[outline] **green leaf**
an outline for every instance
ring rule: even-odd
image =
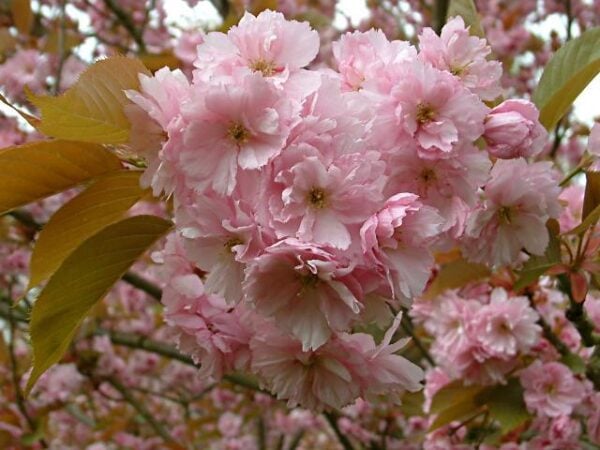
[[[119,56],[97,61],[82,74],[77,83],[60,96],[56,97],[46,96],[37,96],[28,91],[29,100],[40,109],[42,117],[38,129],[46,135],[58,138],[104,144],[118,144],[128,142],[131,125],[124,111],[124,106],[129,103],[123,90],[139,88],[139,73],[151,75],[140,60]]]
[[[144,191],[139,184],[140,172],[128,171],[120,171],[103,176],[95,180],[85,191],[65,204],[52,216],[39,235],[33,251],[30,263],[30,275],[29,288],[35,286],[44,281],[56,271],[67,256],[85,240],[109,225],[123,218],[125,214],[143,195]]]
[[[570,235],[581,235],[591,227],[595,226],[600,218],[600,204],[591,211],[579,225],[563,234]]]
[[[523,400],[523,391],[518,379],[514,378],[508,381],[506,385],[501,385],[485,387],[475,385],[469,386],[463,385],[461,381],[455,381],[446,386],[436,393],[432,400],[431,412],[438,415],[430,427],[431,431],[454,421],[459,421],[471,418],[481,413],[487,409],[493,419],[497,421],[503,434],[507,433],[517,427],[530,418]]]
[[[159,54],[152,54],[146,53],[138,55],[139,59],[150,71],[154,72],[164,67],[168,67],[171,69],[176,69],[180,67],[181,63],[172,51],[166,51]]]
[[[465,23],[465,25],[470,26],[470,34],[477,36],[481,38],[485,38],[485,34],[482,28],[478,12],[473,0],[451,0],[447,12],[447,18],[458,16],[462,17]]]
[[[572,372],[576,374],[585,374],[586,368],[586,363],[583,358],[578,355],[574,353],[569,352],[561,357],[560,361],[571,369]]]
[[[600,71],[600,27],[596,27],[587,30],[579,37],[568,42],[557,51],[546,66],[537,88],[534,93],[532,99],[540,111],[540,122],[549,130],[553,129],[569,108],[577,97]]]
[[[168,231],[172,224],[166,220],[153,216],[135,216],[110,225],[86,240],[66,258],[60,267],[51,277],[33,306],[30,324],[30,331],[34,357],[34,364],[26,389],[28,393],[41,375],[51,366],[60,360],[72,340],[79,325],[94,306],[110,289],[136,260],[158,239]]]
[[[586,173],[586,184],[583,207],[582,212],[582,219],[585,219],[600,203],[600,172],[588,171]]]
[[[476,396],[484,389],[480,386],[475,385],[469,386],[464,386],[461,381],[455,381],[446,386],[436,393],[432,400],[430,411],[438,416],[435,419],[428,430],[432,431],[454,421],[464,420],[475,415],[481,410],[481,406],[476,401]]]
[[[78,142],[70,142],[57,140],[35,142],[0,150],[0,214],[78,185],[83,182],[92,178],[121,168],[121,163],[117,157],[101,146],[93,144]]]
[[[431,284],[422,297],[428,299],[434,298],[442,293],[446,290],[459,288],[464,286],[470,282],[482,279],[490,275],[490,270],[485,266],[481,264],[469,262],[461,258],[441,266],[440,270]]]
[[[523,399],[523,390],[517,378],[512,378],[504,385],[500,385],[486,388],[476,396],[475,402],[480,405],[486,405],[490,413],[491,417],[499,423],[502,434],[505,434],[513,430],[531,418]]]
[[[416,416],[424,416],[423,405],[425,400],[423,390],[415,392],[407,392],[403,394],[401,403],[399,406],[400,410],[407,416],[411,417]]]
[[[550,219],[546,224],[549,235],[549,243],[544,255],[532,255],[524,264],[522,269],[519,274],[519,278],[514,285],[514,290],[519,290],[535,282],[548,270],[556,265],[561,263],[561,254],[560,241],[558,237],[559,231],[559,223],[554,219]]]

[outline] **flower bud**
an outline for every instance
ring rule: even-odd
[[[492,110],[486,118],[484,137],[488,145],[488,150],[490,154],[498,158],[505,159],[534,156],[543,150],[547,133],[538,120],[539,114],[538,110],[531,102],[523,100],[507,100]]]

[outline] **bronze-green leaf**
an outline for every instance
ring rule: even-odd
[[[153,243],[167,232],[172,225],[169,221],[153,216],[135,216],[110,225],[89,238],[70,254],[52,276],[34,304],[31,315],[30,330],[34,356],[33,369],[27,385],[28,393],[41,375],[51,366],[60,360],[73,338],[78,327],[95,304],[102,298],[127,270]]]
[[[546,66],[537,88],[534,93],[532,99],[540,111],[540,122],[550,131],[564,115],[577,97],[600,71],[600,26],[586,30],[581,36],[568,42],[557,51]]]
[[[82,242],[107,226],[123,218],[125,214],[143,195],[144,191],[139,184],[140,172],[128,171],[119,171],[98,178],[83,192],[61,207],[50,219],[40,232],[33,251],[30,263],[30,275],[29,288],[33,287],[46,280],[56,271],[66,257]]]
[[[476,396],[482,392],[483,388],[476,385],[466,386],[460,381],[455,381],[444,387],[433,396],[430,411],[436,415],[435,419],[428,430],[432,431],[453,421],[466,419],[475,415],[481,411],[481,405],[476,402]]]
[[[586,216],[579,225],[565,233],[567,235],[580,235],[587,231],[591,227],[595,226],[600,219],[600,205],[598,205],[590,212]]]
[[[10,0],[11,11],[13,19],[14,24],[17,29],[21,34],[28,35],[32,27],[34,20],[34,15],[31,6],[31,0]]]
[[[590,171],[586,171],[586,184],[583,207],[582,212],[582,219],[585,219],[600,203],[600,172]]]
[[[490,275],[490,270],[484,265],[467,261],[461,258],[443,265],[440,269],[435,278],[423,295],[424,298],[431,299],[442,293],[448,289],[454,289],[462,287],[470,282],[479,280]]]
[[[480,393],[476,395],[475,400],[478,405],[487,405],[491,417],[499,423],[502,434],[506,434],[519,426],[531,418],[523,399],[523,390],[517,378],[512,378],[506,384],[486,388]]]
[[[473,0],[451,0],[447,12],[447,19],[456,16],[462,16],[466,26],[470,26],[470,34],[483,38],[485,37],[485,35],[480,22],[480,19]]]
[[[129,103],[123,90],[139,88],[139,73],[151,74],[139,60],[120,56],[115,56],[95,63],[84,72],[76,83],[63,94],[57,97],[45,96],[37,96],[28,91],[29,100],[41,110],[41,121],[37,128],[46,135],[62,139],[83,141],[104,144],[119,144],[128,142],[131,126],[123,108]]]
[[[34,142],[19,146],[9,147],[0,151],[0,214],[29,203],[68,189],[99,175],[118,170],[122,167],[118,158],[101,146],[89,143],[54,140]]]

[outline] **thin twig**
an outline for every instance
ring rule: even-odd
[[[257,448],[260,450],[266,450],[266,429],[264,420],[262,416],[262,415],[258,417],[257,422]]]
[[[69,414],[80,422],[90,427],[90,428],[94,428],[97,426],[95,420],[89,417],[75,404],[65,404],[65,409]]]
[[[571,0],[566,0],[566,6],[565,8],[567,17],[566,36],[566,42],[570,41],[572,37],[572,26],[574,18],[573,16]]]
[[[551,326],[547,322],[538,311],[539,320],[538,318],[538,323],[542,329],[543,334],[546,339],[553,345],[562,356],[567,356],[571,354],[571,352],[567,346],[554,333]],[[537,310],[535,303],[534,303],[532,295],[528,295],[529,302],[532,309]]]
[[[416,346],[420,351],[425,359],[433,366],[435,366],[435,362],[434,360],[424,345],[415,333],[414,331],[414,327],[410,318],[406,312],[402,316],[401,326],[404,331],[409,335]]]
[[[337,422],[338,418],[337,414],[330,412],[324,412],[323,414],[327,421],[330,425],[337,437],[344,450],[355,450],[352,444],[346,436],[341,431],[338,426]]]
[[[582,342],[585,346],[590,347],[600,344],[600,334],[595,331],[595,327],[587,315],[583,307],[583,302],[578,302],[574,300],[571,290],[571,284],[569,278],[564,274],[558,275],[558,286],[560,290],[568,296],[570,305],[566,311],[565,315],[568,320],[572,322],[582,338]]]
[[[305,433],[305,429],[302,429],[296,433],[292,439],[288,448],[288,450],[296,450],[300,443]]]
[[[34,231],[38,231],[42,229],[42,225],[36,222],[32,215],[28,211],[24,210],[14,210],[7,213],[7,215],[12,217],[16,220],[20,222],[24,225],[30,228]]]
[[[16,331],[16,325],[12,310],[9,306],[8,311],[8,317],[10,334],[10,338],[8,344],[8,349],[11,367],[11,372],[15,395],[15,400],[18,408],[30,427],[32,433],[36,433],[37,426],[34,420],[28,412],[23,393],[20,386],[21,379],[18,373],[18,365],[15,351]],[[47,448],[48,446],[44,439],[42,438],[38,441],[43,448]],[[10,292],[9,288],[9,298],[11,298]]]
[[[121,279],[136,288],[143,291],[151,297],[155,299],[160,302],[162,295],[162,291],[160,287],[143,277],[135,273],[128,271]]]
[[[161,438],[167,442],[175,442],[174,438],[171,436],[161,423],[156,420],[151,413],[147,410],[143,404],[139,402],[119,380],[114,377],[107,377],[105,380],[115,388],[120,393],[124,400],[128,402],[138,413],[156,432]]]
[[[58,36],[58,54],[59,58],[58,63],[53,90],[53,94],[56,95],[59,93],[63,70],[65,61],[67,56],[67,52],[65,50],[65,41],[66,27],[65,14],[66,0],[60,0],[60,5],[59,3],[60,11],[59,25]]]
[[[133,39],[136,43],[140,52],[145,54],[146,48],[143,37],[139,31],[136,27],[130,15],[125,11],[113,0],[103,0],[108,9],[111,10],[119,21],[128,32]]]
[[[163,343],[155,341],[144,336],[135,334],[109,330],[98,328],[93,334],[100,335],[107,335],[113,344],[146,351],[160,355],[183,363],[188,365],[197,366],[190,356],[184,355],[179,352],[175,348]]]

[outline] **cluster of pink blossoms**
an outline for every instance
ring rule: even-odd
[[[319,51],[319,36],[305,23],[285,20],[281,13],[266,11],[256,17],[248,14],[226,34],[209,32],[199,46],[191,83],[182,72],[162,68],[152,77],[141,75],[140,91],[127,91],[132,103],[128,111],[133,124],[132,143],[149,161],[143,180],[157,194],[172,195],[177,229],[159,259],[164,263],[166,320],[180,331],[179,345],[201,364],[203,375],[218,379],[231,370],[251,371],[277,396],[310,408],[341,407],[360,397],[419,389],[423,371],[396,353],[406,342],[392,339],[400,321],[400,310],[422,293],[435,267],[434,252],[459,247],[469,259],[495,266],[518,262],[523,246],[531,254],[543,254],[549,240],[545,221],[560,214],[557,181],[548,163],[527,162],[543,150],[546,134],[537,120],[537,110],[530,102],[509,100],[491,110],[484,102],[500,96],[501,65],[488,59],[490,50],[485,41],[470,35],[461,18],[450,19],[439,37],[427,28],[420,37],[419,50],[404,41],[389,41],[381,31],[347,33],[332,47],[338,70],[308,68]],[[502,362],[506,355],[530,349],[539,333],[531,310],[512,325],[513,315],[529,307],[515,298],[479,342],[482,359]],[[378,345],[369,334],[352,332],[355,326],[374,322],[393,325]],[[504,334],[505,325],[529,327],[529,333]]]
[[[489,285],[484,284],[462,294],[452,291],[433,300],[419,299],[415,304],[411,314],[435,340],[431,348],[431,352],[439,368],[429,375],[442,372],[446,375],[445,380],[454,379],[464,380],[466,384],[490,385],[505,382],[507,374],[520,364],[519,356],[529,355],[540,342],[541,329],[537,322],[539,318],[537,313],[530,305],[527,297],[510,297],[504,289],[498,287],[489,292]],[[439,383],[434,382],[427,385],[426,390],[438,390]]]

